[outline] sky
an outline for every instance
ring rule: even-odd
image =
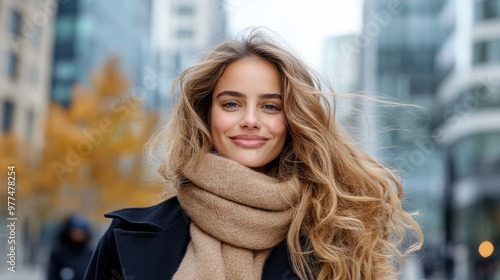
[[[319,70],[323,68],[321,61],[324,50],[323,46],[325,41],[328,37],[360,32],[362,24],[362,0],[226,0],[230,33],[233,37],[244,28],[255,26],[264,26],[279,34],[297,51],[303,56],[305,60]]]

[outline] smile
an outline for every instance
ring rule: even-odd
[[[235,135],[237,136],[229,137],[233,142],[235,144],[241,147],[246,148],[258,148],[264,145],[269,139],[265,137],[257,135]]]

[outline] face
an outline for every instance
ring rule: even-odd
[[[224,72],[217,82],[212,95],[212,104],[210,114],[210,128],[215,150],[225,157],[233,160],[243,165],[263,172],[267,165],[278,156],[284,147],[287,131],[286,122],[282,107],[282,96],[280,84],[280,75],[272,64],[260,58],[248,57],[229,63]]]

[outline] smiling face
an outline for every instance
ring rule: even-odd
[[[224,72],[217,82],[212,95],[212,104],[210,112],[210,130],[215,150],[225,157],[233,160],[243,165],[263,172],[267,165],[278,156],[284,147],[287,131],[286,122],[282,107],[282,97],[279,73],[271,63],[260,58],[252,57],[247,57],[228,64]]]

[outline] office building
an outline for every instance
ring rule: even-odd
[[[69,0],[58,2],[58,9],[55,30],[55,47],[53,59],[53,66],[51,89],[51,99],[64,106],[69,106],[71,102],[71,93],[75,82],[88,88],[92,88],[92,72],[102,68],[108,59],[115,57],[119,58],[121,70],[129,80],[131,86],[141,86],[144,81],[146,67],[151,60],[150,56],[151,0],[121,2],[117,0],[98,1],[94,0]]]
[[[444,250],[443,222],[444,218],[442,211],[444,189],[442,175],[444,169],[442,161],[442,153],[432,136],[430,112],[433,111],[436,88],[440,80],[436,66],[436,54],[445,36],[439,26],[439,15],[443,2],[431,0],[414,0],[408,1],[386,0],[371,0],[364,3],[364,30],[354,41],[354,51],[360,50],[362,54],[361,78],[363,85],[362,90],[386,102],[372,102],[372,109],[375,127],[371,129],[376,133],[375,154],[386,165],[398,171],[403,184],[405,195],[404,208],[409,211],[418,211],[417,221],[423,229],[427,241],[422,257],[416,258],[423,274],[417,279],[439,277],[435,272],[444,270],[440,252]]]
[[[371,100],[361,98],[367,93],[361,91],[362,85],[362,57],[363,53],[360,48],[356,48],[356,41],[361,34],[347,34],[328,38],[325,43],[324,48],[323,70],[326,80],[333,88],[335,94],[336,114],[337,120],[342,126],[360,145],[364,149],[371,154],[376,155],[376,149],[374,145],[376,134],[372,129],[376,127],[375,118],[370,117],[374,114]]]
[[[191,0],[187,1],[179,0],[156,0],[154,3],[154,25],[153,32],[155,40],[153,41],[154,47],[157,51],[156,56],[157,63],[155,67],[156,78],[159,82],[159,94],[164,102],[160,102],[163,104],[168,100],[168,96],[170,92],[171,83],[178,75],[181,71],[199,59],[207,49],[226,38],[226,21],[224,1],[222,0],[207,1],[203,0]]]
[[[0,5],[0,52],[0,111],[1,134],[15,133],[20,140],[24,151],[34,148],[35,152],[40,150],[43,144],[43,136],[44,118],[49,98],[50,74],[52,67],[53,31],[53,21],[56,8],[56,3],[52,0],[45,1],[17,0],[1,0]]]
[[[448,172],[447,177],[447,192],[450,200],[449,213],[448,237],[452,256],[448,274],[456,279],[495,279],[500,277],[500,199],[500,77],[500,0],[447,0],[440,14],[440,27],[446,31],[446,39],[439,50],[437,57],[437,65],[443,78],[438,88],[436,101],[437,107],[434,124],[436,139],[446,152]],[[494,250],[488,253],[488,248]]]

